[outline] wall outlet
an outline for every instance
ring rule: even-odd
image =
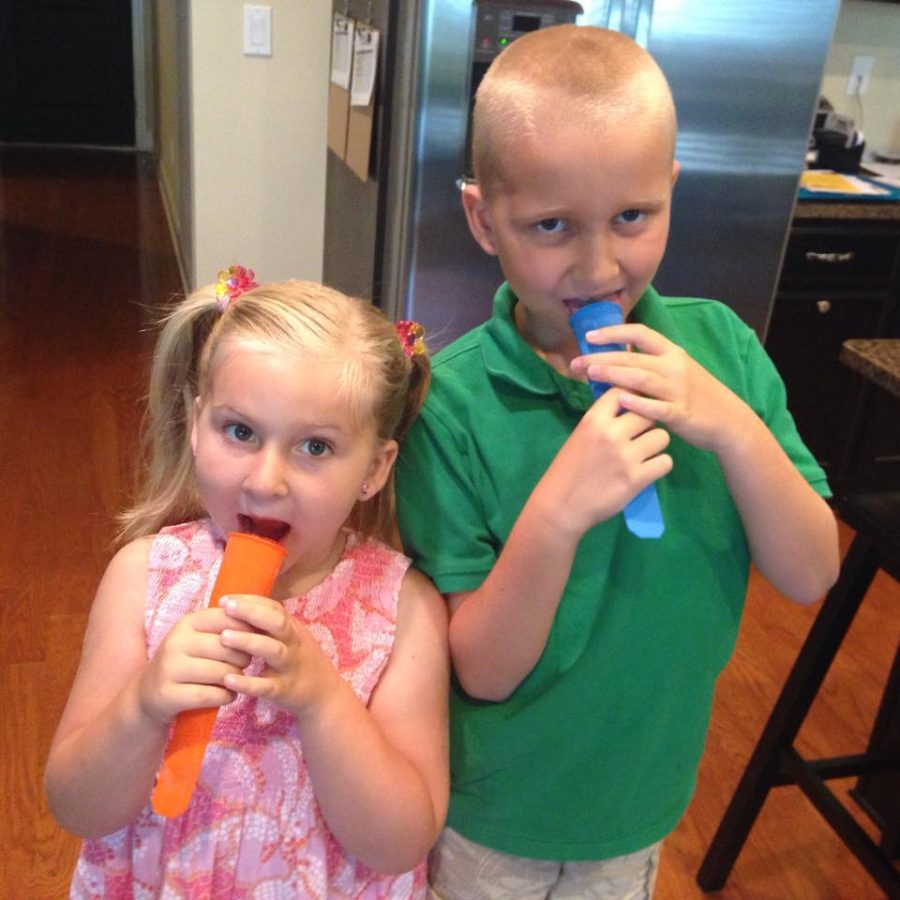
[[[852,96],[865,94],[868,88],[870,77],[873,70],[875,61],[873,57],[859,55],[854,58],[847,84],[846,90],[846,94]]]

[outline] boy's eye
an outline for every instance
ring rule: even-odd
[[[541,233],[548,234],[557,234],[564,230],[566,226],[566,220],[559,218],[547,218],[539,221],[536,227]]]
[[[252,429],[248,426],[242,423],[231,423],[225,426],[225,431],[226,435],[239,442],[246,442],[252,440],[254,434]]]
[[[312,438],[303,442],[301,446],[304,452],[313,457],[321,457],[330,451],[330,446],[326,441],[316,438]]]
[[[630,224],[640,221],[645,215],[644,211],[637,209],[630,209],[624,211],[617,216],[618,221],[624,224]]]

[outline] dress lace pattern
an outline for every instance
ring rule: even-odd
[[[72,898],[173,898],[215,898],[273,900],[303,898],[420,898],[425,896],[425,864],[399,876],[381,876],[347,854],[327,828],[312,790],[294,717],[265,700],[241,696],[220,710],[190,807],[183,815],[170,821],[155,814],[149,804],[131,825],[102,839],[84,841],[72,886]],[[360,699],[367,702],[390,656],[394,637],[399,586],[410,561],[405,556],[350,531],[342,557],[331,574],[306,595],[285,600],[285,608],[311,632]],[[145,625],[150,657],[179,617],[206,605],[221,561],[225,541],[208,519],[164,529],[155,540],[151,551]],[[255,659],[248,671],[258,670],[262,662]]]

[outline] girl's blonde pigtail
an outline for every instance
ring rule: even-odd
[[[161,527],[201,516],[203,512],[196,495],[190,437],[195,399],[198,393],[198,363],[202,350],[219,315],[215,292],[210,288],[203,288],[175,306],[164,318],[152,364],[142,447],[143,463],[139,471],[139,482],[136,503],[120,515],[121,528],[119,536],[123,542],[158,531]]]

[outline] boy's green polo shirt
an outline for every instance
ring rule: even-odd
[[[602,859],[635,851],[660,839],[674,827],[690,800],[707,728],[715,679],[730,657],[742,613],[750,558],[741,523],[715,456],[672,437],[673,471],[656,484],[667,530],[660,540],[641,540],[627,532],[621,514],[593,528],[582,539],[544,652],[534,669],[504,703],[472,700],[454,683],[451,695],[451,801],[448,824],[475,842],[516,855],[557,860]],[[514,298],[506,284],[497,291],[492,318],[436,355],[429,399],[403,447],[397,469],[400,524],[407,551],[444,593],[472,590],[480,585],[491,569],[527,497],[592,400],[588,385],[560,376],[528,347],[513,324]],[[631,316],[673,340],[746,401],[768,425],[807,480],[823,495],[829,494],[825,476],[802,443],[786,409],[783,384],[752,331],[722,304],[706,300],[662,298],[649,288]]]

